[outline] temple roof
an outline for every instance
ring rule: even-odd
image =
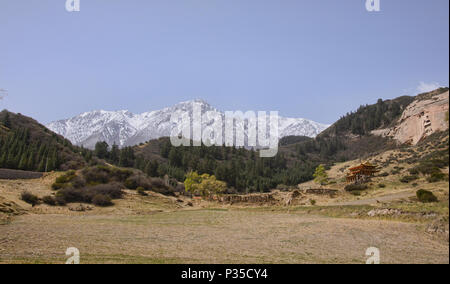
[[[375,170],[376,166],[373,165],[368,162],[364,163],[361,163],[360,165],[350,168],[349,167],[349,171],[357,171],[363,169]]]

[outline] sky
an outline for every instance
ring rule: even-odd
[[[91,110],[127,110],[138,113],[159,109],[183,101],[200,98],[221,110],[279,111],[282,116],[307,118],[322,123],[332,123],[347,112],[354,110],[361,104],[375,103],[378,98],[388,99],[404,95],[413,95],[449,84],[449,0],[380,0],[381,12],[367,12],[364,0],[93,0],[80,0],[80,12],[66,12],[65,0],[0,0],[0,98],[0,108],[30,116],[43,123],[70,117]]]

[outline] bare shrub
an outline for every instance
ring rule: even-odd
[[[39,199],[36,195],[32,194],[29,192],[26,191],[21,194],[21,200],[22,200],[27,203],[32,205],[33,207],[38,204],[39,204]]]
[[[95,205],[104,207],[113,205],[113,204],[110,197],[106,195],[102,194],[96,194],[92,199],[92,203]]]
[[[44,203],[51,206],[56,206],[57,204],[56,198],[52,196],[44,196],[42,199],[43,203]]]

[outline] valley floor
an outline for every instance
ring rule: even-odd
[[[0,204],[15,204],[18,215],[0,221],[0,263],[64,263],[68,257],[64,254],[69,246],[79,248],[81,263],[365,263],[367,257],[365,253],[367,248],[374,247],[380,249],[381,263],[449,263],[449,240],[427,232],[428,222],[398,218],[384,219],[367,217],[367,211],[373,208],[367,205],[349,206],[225,206],[214,203],[187,205],[187,200],[182,201],[154,194],[144,197],[128,190],[124,199],[115,201],[115,207],[97,208],[83,212],[70,211],[68,207],[52,207],[40,205],[33,208],[19,199],[20,192],[27,189],[41,196],[50,193],[49,184],[55,178],[50,176],[38,180],[0,181]],[[448,211],[448,203],[443,208]]]
[[[129,215],[116,216],[106,215],[83,215],[73,216],[49,214],[30,214],[17,217],[11,224],[0,226],[0,263],[65,263],[65,252],[68,247],[77,247],[80,251],[81,263],[365,263],[366,259],[365,252],[368,247],[377,247],[380,251],[382,263],[449,263],[449,249],[448,242],[434,238],[426,233],[422,225],[392,221],[366,220],[315,216],[297,212],[291,213],[243,210],[210,210],[205,209],[155,213],[143,216]]]

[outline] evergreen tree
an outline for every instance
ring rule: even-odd
[[[111,152],[109,153],[109,157],[113,164],[114,163],[118,163],[119,161],[120,155],[120,151],[118,145],[115,143],[114,143],[111,149]]]
[[[101,159],[107,159],[109,154],[108,149],[109,145],[105,142],[104,141],[100,142],[97,142],[95,145],[94,155]]]

